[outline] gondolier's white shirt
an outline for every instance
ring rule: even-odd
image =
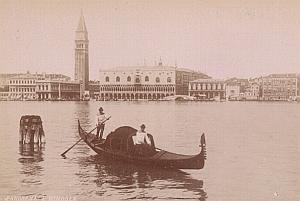
[[[104,122],[107,118],[106,118],[105,114],[102,114],[98,113],[96,119],[96,124],[97,126]]]
[[[145,139],[146,141],[146,143],[150,145],[151,143],[150,139],[148,138],[150,137],[148,137],[146,132],[143,132],[139,130],[139,132],[138,130],[135,136],[132,136],[134,144],[136,145],[137,144],[145,144]]]

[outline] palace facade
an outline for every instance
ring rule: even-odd
[[[169,66],[163,66],[161,61],[158,66],[139,66],[119,67],[112,69],[103,70],[103,69],[100,70],[99,79],[100,86],[99,97],[100,100],[158,100],[163,99],[168,96],[173,96],[178,94],[183,95],[188,94],[188,84],[190,80],[201,78],[205,78],[209,76],[202,73],[197,72],[186,69]]]

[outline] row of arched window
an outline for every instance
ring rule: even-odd
[[[120,82],[121,80],[121,79],[118,75],[115,79],[116,82]],[[106,76],[105,78],[105,82],[110,82],[110,80],[109,76]],[[145,76],[144,80],[145,82],[149,82],[149,76]],[[135,81],[136,83],[140,83],[140,77],[136,77]],[[131,76],[128,76],[127,78],[127,82],[131,82],[132,80]],[[160,83],[160,78],[158,77],[156,77],[155,80],[156,83]],[[171,83],[172,81],[171,77],[168,77],[167,80],[168,83]]]
[[[170,92],[175,92],[175,88],[174,86],[170,86],[164,85],[162,86],[144,86],[140,87],[130,86],[100,86],[100,91],[113,91],[117,92],[124,91],[153,91]]]
[[[34,99],[35,98],[35,94],[31,93],[32,94],[28,93],[30,94],[24,94],[24,95],[17,93],[12,93],[8,96],[11,98],[19,98],[23,96],[23,98],[33,98]]]
[[[101,93],[100,95],[99,93],[99,98],[103,100],[136,100],[140,99],[153,100],[157,100],[162,99],[165,97],[172,96],[175,94],[173,93],[152,93],[131,93]]]

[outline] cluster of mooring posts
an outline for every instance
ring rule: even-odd
[[[23,115],[20,120],[19,137],[19,144],[22,145],[30,144],[33,145],[43,145],[45,142],[45,136],[43,128],[42,123],[41,117],[36,115]]]

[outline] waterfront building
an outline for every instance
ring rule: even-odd
[[[240,85],[233,84],[227,83],[226,86],[226,100],[240,100]]]
[[[89,95],[91,99],[97,99],[99,96],[100,86],[100,82],[98,81],[89,81]]]
[[[249,83],[247,87],[245,88],[245,92],[241,94],[241,99],[244,100],[259,100],[261,92],[260,86],[258,82],[250,81],[249,82]]]
[[[36,82],[40,80],[50,80],[63,81],[68,82],[70,79],[70,77],[60,74],[45,74],[47,73],[37,74],[39,73],[32,74],[29,72],[25,73],[19,74],[11,74],[15,76],[9,76],[8,85],[8,93],[9,91],[8,99],[11,100],[35,100],[37,99],[36,92]]]
[[[80,84],[76,82],[72,81],[67,81],[47,80],[40,80],[36,81],[36,89],[35,87],[36,95],[36,99],[41,100],[79,100],[80,98]]]
[[[37,76],[33,75],[35,74],[25,73],[27,74],[20,74],[16,76],[10,78],[9,83],[9,97],[7,97],[11,100],[34,100],[36,99],[36,95],[35,91]]]
[[[300,73],[288,73],[286,74],[273,74],[269,75],[269,77],[278,78],[296,78],[297,80],[297,95],[299,98],[300,94]]]
[[[249,85],[249,81],[248,79],[238,78],[235,77],[233,78],[228,79],[224,82],[226,82],[226,87],[227,85],[230,86],[239,86],[240,88],[239,90],[242,94],[246,92],[246,87],[247,89]]]
[[[226,99],[229,100],[246,100],[246,98],[250,100],[251,99],[254,92],[254,85],[253,88],[252,86],[253,90],[251,89],[250,82],[248,79],[236,78],[235,77],[233,78],[228,79],[224,82],[226,82]]]
[[[101,69],[99,73],[99,81],[100,85],[99,100],[136,100],[140,99],[151,100],[157,100],[162,99],[168,96],[173,96],[177,94],[181,94],[183,95],[188,93],[188,82],[193,79],[201,78],[205,78],[209,76],[202,73],[192,71],[187,69],[179,68],[171,66],[163,66],[161,61],[158,66],[139,66],[119,67],[112,69]]]
[[[10,74],[0,74],[0,91],[5,92],[9,91],[8,90],[9,82],[10,78],[14,77],[21,74],[13,73],[12,73]]]
[[[206,79],[211,78],[211,77],[207,75],[200,72],[195,71],[185,68],[177,68],[176,71],[176,95],[189,95],[189,83],[192,81],[199,79]]]
[[[265,100],[292,100],[297,98],[299,91],[298,86],[299,88],[299,77],[295,74],[272,74],[270,75],[262,78],[262,99]]]
[[[203,100],[220,100],[225,99],[225,97],[226,85],[224,80],[216,79],[196,79],[198,80],[190,81],[189,86],[189,96],[193,96]]]
[[[89,89],[89,59],[88,44],[89,46],[88,34],[83,15],[81,15],[78,26],[76,30],[75,37],[75,75],[74,77],[76,82],[80,83],[80,97],[84,97],[82,96],[86,94]]]
[[[4,101],[9,100],[9,95],[11,94],[7,91],[0,91],[0,101],[6,100]]]

